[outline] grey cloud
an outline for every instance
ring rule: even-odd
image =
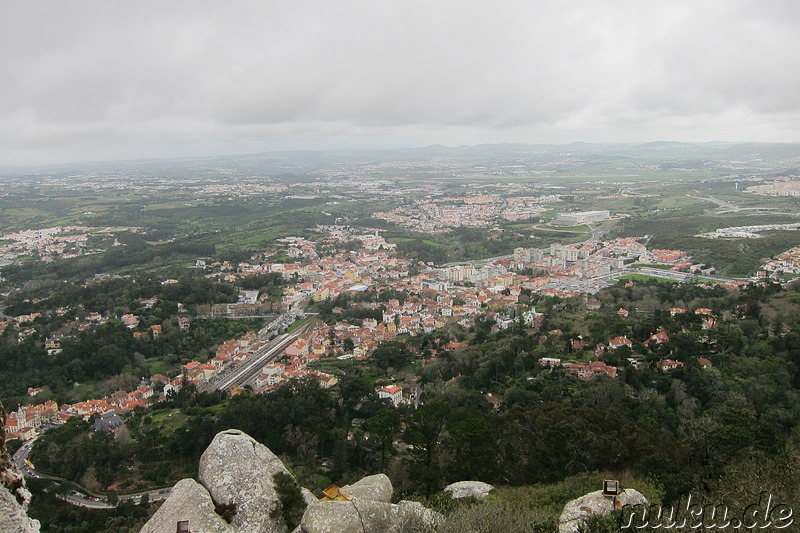
[[[647,140],[683,135],[697,140],[724,139],[732,116],[767,140],[797,140],[800,123],[800,74],[791,62],[800,41],[800,5],[792,1],[653,1],[612,0],[607,2],[505,1],[396,1],[288,2],[244,0],[228,3],[193,1],[112,3],[107,1],[29,2],[13,0],[5,4],[0,27],[0,163],[21,160],[20,153],[59,158],[73,145],[75,157],[155,151],[206,149],[229,150],[294,146],[375,143],[378,136],[385,145],[433,142],[448,144],[503,141],[540,142]]]

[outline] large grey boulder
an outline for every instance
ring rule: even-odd
[[[303,517],[299,529],[303,533],[403,533],[430,530],[444,520],[440,515],[416,502],[402,502],[395,504],[380,501],[352,500],[350,501],[321,501],[309,507]]]
[[[385,474],[381,473],[365,477],[353,484],[341,488],[340,492],[345,494],[353,500],[363,500],[387,502],[391,502],[393,491],[393,487],[389,478]]]
[[[420,502],[402,500],[398,505],[397,532],[430,531],[441,525],[445,518],[439,513],[425,507]]]
[[[278,499],[272,480],[274,473],[281,472],[291,475],[277,456],[266,447],[239,430],[229,430],[218,433],[201,457],[198,476],[199,480],[208,490],[216,505],[235,506],[232,522],[237,531],[252,533],[283,533],[286,528],[281,518],[271,518],[270,513]]]
[[[611,513],[614,509],[614,502],[612,498],[603,496],[602,491],[595,491],[567,503],[559,519],[559,533],[577,533],[580,524],[586,517],[597,514],[606,515]],[[625,489],[615,498],[620,509],[626,505],[648,504],[647,499],[640,493],[633,489]]]
[[[184,479],[177,483],[172,490],[170,495],[156,512],[140,531],[140,533],[175,533],[177,521],[188,520],[190,530],[206,533],[232,533],[236,530],[227,523],[215,511],[215,506],[208,491],[201,485],[191,479]]]
[[[486,497],[494,487],[489,484],[477,481],[461,481],[459,482],[453,483],[444,488],[444,492],[450,492],[453,499],[461,499],[471,497],[479,499]]]
[[[392,504],[378,501],[353,501],[321,501],[309,507],[304,514],[300,524],[300,530],[305,533],[389,533],[392,520]]]
[[[189,520],[189,530],[206,533],[284,533],[285,525],[280,518],[273,519],[269,516],[278,501],[272,478],[277,471],[292,475],[271,451],[241,431],[231,430],[218,433],[201,458],[198,477],[200,481],[183,480],[176,485],[168,499],[139,533],[174,533],[179,520]],[[390,503],[394,491],[387,475],[379,474],[367,477],[340,490],[351,498],[347,501],[318,501],[308,489],[300,489],[308,506],[299,526],[293,533],[405,533],[431,531],[443,522],[443,516],[416,502],[403,501],[398,504]],[[216,513],[223,512],[231,517],[229,523]]]
[[[0,533],[39,533],[40,529],[40,523],[36,520],[32,519],[27,516],[27,506],[30,499],[30,493],[23,487],[18,488],[12,492],[3,486],[0,486]],[[0,435],[1,440],[4,435]]]
[[[301,493],[307,507],[317,502],[318,500],[311,491],[304,487],[301,487]]]

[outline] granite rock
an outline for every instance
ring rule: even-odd
[[[23,476],[17,471],[5,445],[5,424],[6,414],[0,404],[0,533],[39,533],[41,524],[36,520],[27,517],[27,510],[31,497],[31,493],[27,490]]]
[[[485,498],[494,487],[489,484],[477,481],[461,481],[459,482],[453,483],[444,488],[444,492],[450,492],[453,499],[459,499],[473,497],[478,499]]]
[[[273,483],[273,475],[279,471],[291,475],[277,456],[265,446],[239,430],[229,430],[218,433],[201,457],[198,477],[201,484],[206,487],[216,505],[234,506],[235,510],[231,523],[237,530],[252,533],[284,533],[285,526],[281,518],[271,518],[270,513],[274,508],[278,498]]]
[[[227,523],[215,511],[215,505],[206,489],[194,480],[184,479],[175,485],[167,499],[140,531],[140,533],[175,533],[177,521],[188,520],[191,531],[201,531],[205,533],[231,533],[235,531],[234,527]]]
[[[567,503],[559,519],[559,533],[577,533],[580,524],[586,517],[597,514],[606,515],[611,513],[615,508],[613,499],[602,495],[602,491],[595,491]],[[640,493],[633,489],[625,489],[615,498],[619,508],[627,505],[648,504],[646,498]]]
[[[364,500],[373,501],[390,502],[393,494],[393,487],[387,475],[381,473],[365,477],[353,484],[341,488],[341,492],[347,495],[353,500]]]

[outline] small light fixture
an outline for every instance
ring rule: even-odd
[[[604,496],[616,496],[620,494],[620,488],[618,480],[603,480],[603,488],[602,492]]]

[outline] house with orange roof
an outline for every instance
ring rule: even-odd
[[[659,332],[652,334],[649,339],[644,344],[650,344],[654,343],[657,344],[661,344],[669,342],[669,338],[668,334],[664,331],[659,331]]]
[[[132,329],[137,326],[139,322],[139,318],[132,314],[123,314],[121,317],[121,321],[125,324],[127,328]]]
[[[146,387],[141,387],[130,393],[129,395],[132,400],[145,400],[153,396],[154,392],[152,388],[145,386]]]
[[[573,363],[567,363],[563,365],[568,369],[570,374],[578,375],[580,377],[584,379],[590,379],[590,378],[604,375],[613,378],[617,377],[617,367],[611,366],[599,361],[594,361],[587,364]]]
[[[608,345],[609,349],[613,351],[624,346],[631,348],[633,347],[633,343],[625,336],[619,336],[609,340]]]
[[[317,378],[321,386],[326,389],[330,389],[338,383],[338,379],[334,376],[326,373],[320,372],[315,372],[313,371],[309,373]]]
[[[659,371],[666,372],[670,372],[685,365],[683,362],[667,359],[663,359],[658,362],[656,366]]]
[[[704,357],[700,357],[697,361],[700,366],[705,370],[712,367],[712,362],[708,359]]]
[[[206,364],[201,364],[198,368],[202,370],[203,374],[202,379],[206,381],[210,380],[217,372],[217,368],[212,364],[204,363]]]
[[[377,391],[379,398],[386,398],[390,400],[395,407],[399,405],[402,400],[402,387],[395,385],[390,386],[385,386],[378,389]]]
[[[16,413],[11,413],[6,415],[5,422],[5,440],[9,440],[19,438],[19,426]]]

